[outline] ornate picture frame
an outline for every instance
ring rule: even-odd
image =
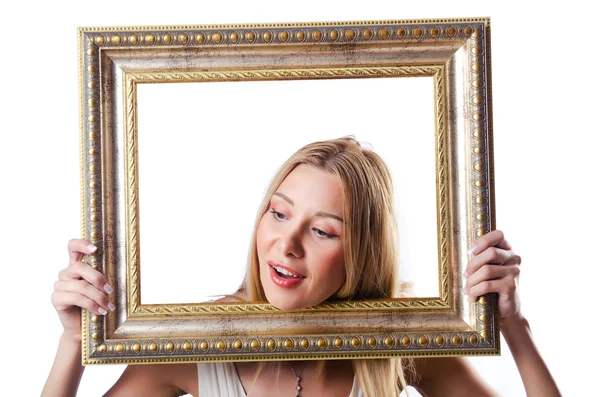
[[[486,18],[461,19],[240,25],[79,28],[79,66],[81,127],[82,236],[100,248],[97,255],[87,257],[87,263],[104,273],[113,287],[116,310],[102,317],[83,310],[83,364],[144,363],[370,358],[401,356],[498,355],[500,351],[499,322],[494,295],[486,295],[471,303],[461,292],[469,247],[477,238],[495,229],[494,208],[490,36],[490,21]],[[163,84],[181,82],[382,78],[407,78],[420,76],[432,77],[435,124],[436,183],[439,297],[329,302],[303,310],[283,312],[264,302],[232,303],[142,304],[140,297],[138,156],[137,135],[137,87],[141,84]],[[349,50],[356,56],[345,56]]]

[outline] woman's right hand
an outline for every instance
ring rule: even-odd
[[[69,265],[60,271],[51,298],[52,303],[57,312],[64,329],[63,335],[77,339],[81,339],[81,307],[98,315],[106,315],[108,310],[115,310],[114,305],[108,300],[108,294],[112,293],[112,287],[108,284],[104,275],[87,264],[80,261],[84,255],[92,255],[97,249],[94,245],[87,241],[79,239],[74,239],[68,242]]]

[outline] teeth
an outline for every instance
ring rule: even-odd
[[[275,266],[272,267],[278,272],[284,275],[293,277],[298,278],[300,277],[293,274],[285,269]]]

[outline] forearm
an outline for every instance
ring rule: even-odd
[[[526,392],[529,397],[541,396],[545,397],[560,396],[560,392],[545,363],[535,345],[527,320],[521,315],[512,318],[501,320],[501,330],[515,361],[524,385]]]
[[[49,396],[76,396],[80,381],[85,367],[81,365],[81,341],[71,336],[63,334],[60,339],[55,360],[41,395],[42,397]]]

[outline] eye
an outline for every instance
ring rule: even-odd
[[[272,208],[271,209],[269,212],[272,213],[274,218],[278,220],[285,220],[287,217],[282,213],[278,212]]]
[[[333,234],[329,234],[317,228],[313,228],[313,229],[319,237],[328,238],[333,238],[337,237],[337,236]]]

